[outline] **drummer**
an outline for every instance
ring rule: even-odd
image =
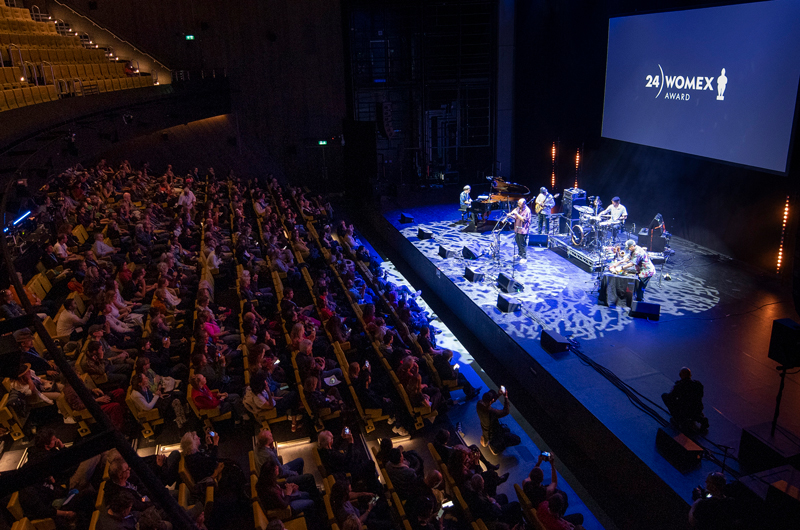
[[[616,241],[619,228],[625,221],[628,215],[625,206],[620,203],[620,198],[616,196],[612,198],[612,204],[598,214],[600,217],[606,221],[600,224],[606,225],[606,223],[612,227],[612,241]]]

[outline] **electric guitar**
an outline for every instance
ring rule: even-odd
[[[535,203],[535,213],[537,214],[541,213],[544,209],[544,203],[540,204],[539,202]],[[560,194],[552,195],[553,199],[557,199],[560,195]],[[546,196],[545,201],[546,202],[547,201],[547,197]]]

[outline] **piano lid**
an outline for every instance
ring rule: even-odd
[[[495,195],[505,197],[509,200],[522,198],[530,195],[531,191],[527,186],[505,181],[502,177],[497,177],[492,180],[492,191],[493,199]]]

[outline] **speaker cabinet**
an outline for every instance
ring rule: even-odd
[[[421,228],[418,228],[418,236],[417,236],[419,240],[427,240],[432,238],[433,237],[433,233],[429,231],[427,231]]]
[[[768,357],[788,369],[800,366],[800,324],[790,319],[778,319],[773,321]]]
[[[542,347],[547,353],[554,354],[568,351],[570,343],[566,338],[557,333],[543,329],[540,341]]]
[[[480,273],[475,271],[470,267],[466,267],[464,277],[470,282],[476,282],[483,281],[484,277],[485,277],[484,273]]]
[[[520,283],[515,281],[504,273],[500,273],[497,281],[498,287],[506,293],[524,291],[524,285]]]
[[[660,427],[657,432],[656,441],[656,445],[659,453],[677,469],[688,469],[699,465],[703,454],[703,449],[682,433],[672,436],[662,429]]]
[[[464,259],[477,260],[480,256],[480,250],[476,251],[476,250],[468,246],[464,246],[462,250],[462,255]]]
[[[406,224],[408,223],[412,223],[414,222],[414,218],[408,214],[400,212],[400,223]]]
[[[497,305],[500,310],[505,313],[509,313],[518,311],[521,307],[521,303],[515,298],[500,293],[498,296]]]
[[[547,247],[548,243],[548,234],[529,234],[528,246]]]
[[[445,247],[441,245],[439,245],[439,249],[438,253],[441,258],[447,259],[456,257],[456,252],[448,249]]]
[[[631,307],[629,315],[636,318],[641,318],[658,321],[660,317],[660,305],[658,304],[649,303],[633,301]]]

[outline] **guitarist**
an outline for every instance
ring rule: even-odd
[[[546,187],[541,187],[539,195],[536,197],[535,202],[534,209],[538,216],[538,233],[542,234],[543,227],[545,234],[549,233],[550,226],[549,225],[551,211],[555,204],[555,199],[558,195],[554,196],[550,194]]]

